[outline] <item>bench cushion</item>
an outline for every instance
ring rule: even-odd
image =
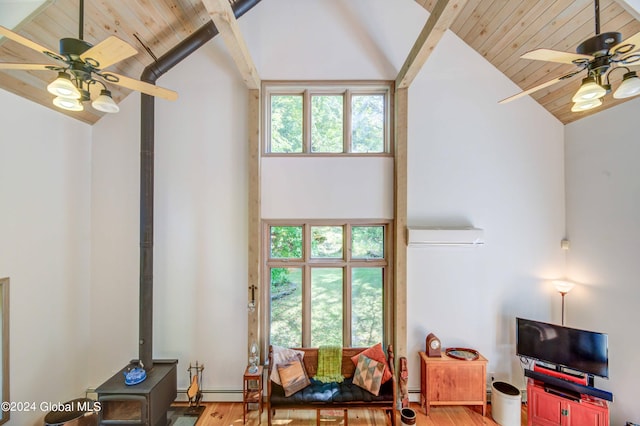
[[[338,391],[336,383],[324,383],[311,378],[311,384],[303,389],[286,398],[283,387],[274,383],[271,384],[271,392],[270,401],[271,405],[285,405],[296,404],[305,405],[311,403],[319,403],[324,404],[332,402],[334,396]]]
[[[393,382],[388,382],[382,385],[378,397],[352,383],[352,378],[345,379],[342,383],[322,383],[312,378],[310,385],[288,397],[285,396],[284,389],[279,385],[271,382],[271,391],[270,402],[272,406],[285,405],[313,405],[350,404],[393,401]]]
[[[364,403],[393,401],[393,382],[390,381],[382,385],[377,396],[366,390],[352,383],[352,379],[351,378],[338,385],[338,391],[334,397],[333,402],[336,403],[364,402]]]

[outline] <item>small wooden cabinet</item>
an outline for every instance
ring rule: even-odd
[[[428,416],[430,407],[434,405],[475,405],[482,406],[482,415],[486,416],[486,371],[487,359],[480,355],[477,360],[470,361],[451,358],[444,354],[439,357],[428,357],[425,352],[420,352],[421,363],[421,387],[420,391],[421,399],[421,405]]]
[[[257,404],[259,412],[258,415],[259,423],[261,423],[261,417],[263,409],[263,366],[258,366],[257,372],[253,373],[250,372],[248,366],[245,370],[243,378],[243,424],[246,424],[246,418],[249,408],[249,404]]]
[[[609,420],[608,405],[606,401],[593,397],[582,395],[582,399],[577,401],[547,392],[539,382],[529,379],[527,387],[528,409],[528,426],[609,426]]]

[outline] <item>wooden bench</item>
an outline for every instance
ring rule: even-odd
[[[355,366],[351,358],[366,350],[368,348],[342,348],[342,374],[345,378],[344,383],[322,383],[312,379],[317,373],[318,355],[318,348],[291,348],[304,352],[303,363],[312,384],[288,397],[285,397],[284,388],[270,379],[273,367],[273,348],[269,346],[269,357],[267,383],[267,394],[269,403],[268,418],[268,425],[272,426],[272,419],[277,409],[296,410],[294,409],[316,410],[316,425],[320,426],[320,410],[339,410],[343,412],[344,426],[348,426],[348,410],[352,408],[365,409],[382,409],[388,415],[392,426],[396,424],[397,382],[394,372],[394,356],[391,344],[387,350],[387,367],[391,371],[392,378],[382,385],[378,397],[352,383]]]

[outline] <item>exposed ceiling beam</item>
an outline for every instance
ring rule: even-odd
[[[230,4],[228,0],[202,0],[202,2],[224,41],[224,42],[237,66],[245,83],[249,89],[259,89],[261,80],[255,67],[239,28],[238,24]]]
[[[405,88],[409,86],[428,58],[445,32],[455,19],[466,4],[467,0],[438,0],[423,29],[417,39],[409,54],[396,79],[396,88]]]

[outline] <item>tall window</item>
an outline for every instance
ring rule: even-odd
[[[313,84],[298,85],[291,83],[267,83],[264,89],[265,110],[267,114],[265,130],[266,138],[264,154],[330,154],[337,155],[341,154],[360,155],[390,153],[390,119],[391,85],[387,83]]]
[[[385,297],[388,293],[389,279],[387,246],[389,223],[364,223],[304,222],[300,223],[268,223],[265,227],[265,244],[268,248],[267,259],[267,286],[269,290],[269,335],[271,344],[289,347],[309,346],[314,347],[327,344],[362,347],[384,341],[384,335],[390,314],[385,311]]]

